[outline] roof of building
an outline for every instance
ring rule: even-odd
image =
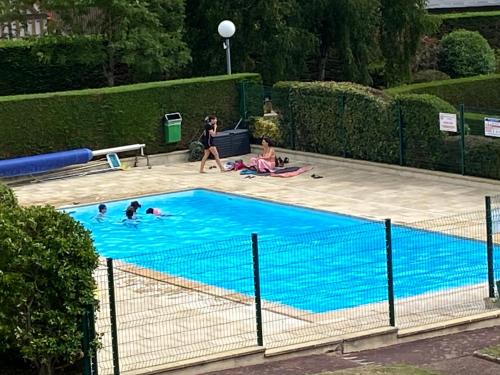
[[[472,8],[483,7],[500,6],[500,0],[428,0],[427,7],[429,9],[444,9],[465,8]]]

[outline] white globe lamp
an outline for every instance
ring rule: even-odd
[[[236,28],[233,22],[228,20],[223,20],[218,26],[218,32],[221,37],[225,39],[223,46],[226,51],[227,74],[231,75],[231,68],[230,45],[230,38],[235,34]]]

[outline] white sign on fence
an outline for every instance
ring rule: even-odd
[[[494,118],[485,118],[484,121],[484,126],[485,136],[500,137],[500,119]]]
[[[457,118],[456,114],[445,113],[441,113],[439,114],[440,126],[440,130],[443,131],[453,132],[457,132]]]

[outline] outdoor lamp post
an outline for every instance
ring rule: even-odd
[[[227,70],[227,74],[231,75],[231,68],[230,45],[230,39],[234,34],[236,29],[234,23],[228,20],[223,20],[218,26],[218,31],[219,35],[225,39],[223,46],[226,51]]]

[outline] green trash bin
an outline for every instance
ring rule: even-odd
[[[165,115],[164,122],[164,134],[166,143],[175,143],[181,141],[181,130],[182,118],[181,114],[177,112],[178,113],[169,113]]]

